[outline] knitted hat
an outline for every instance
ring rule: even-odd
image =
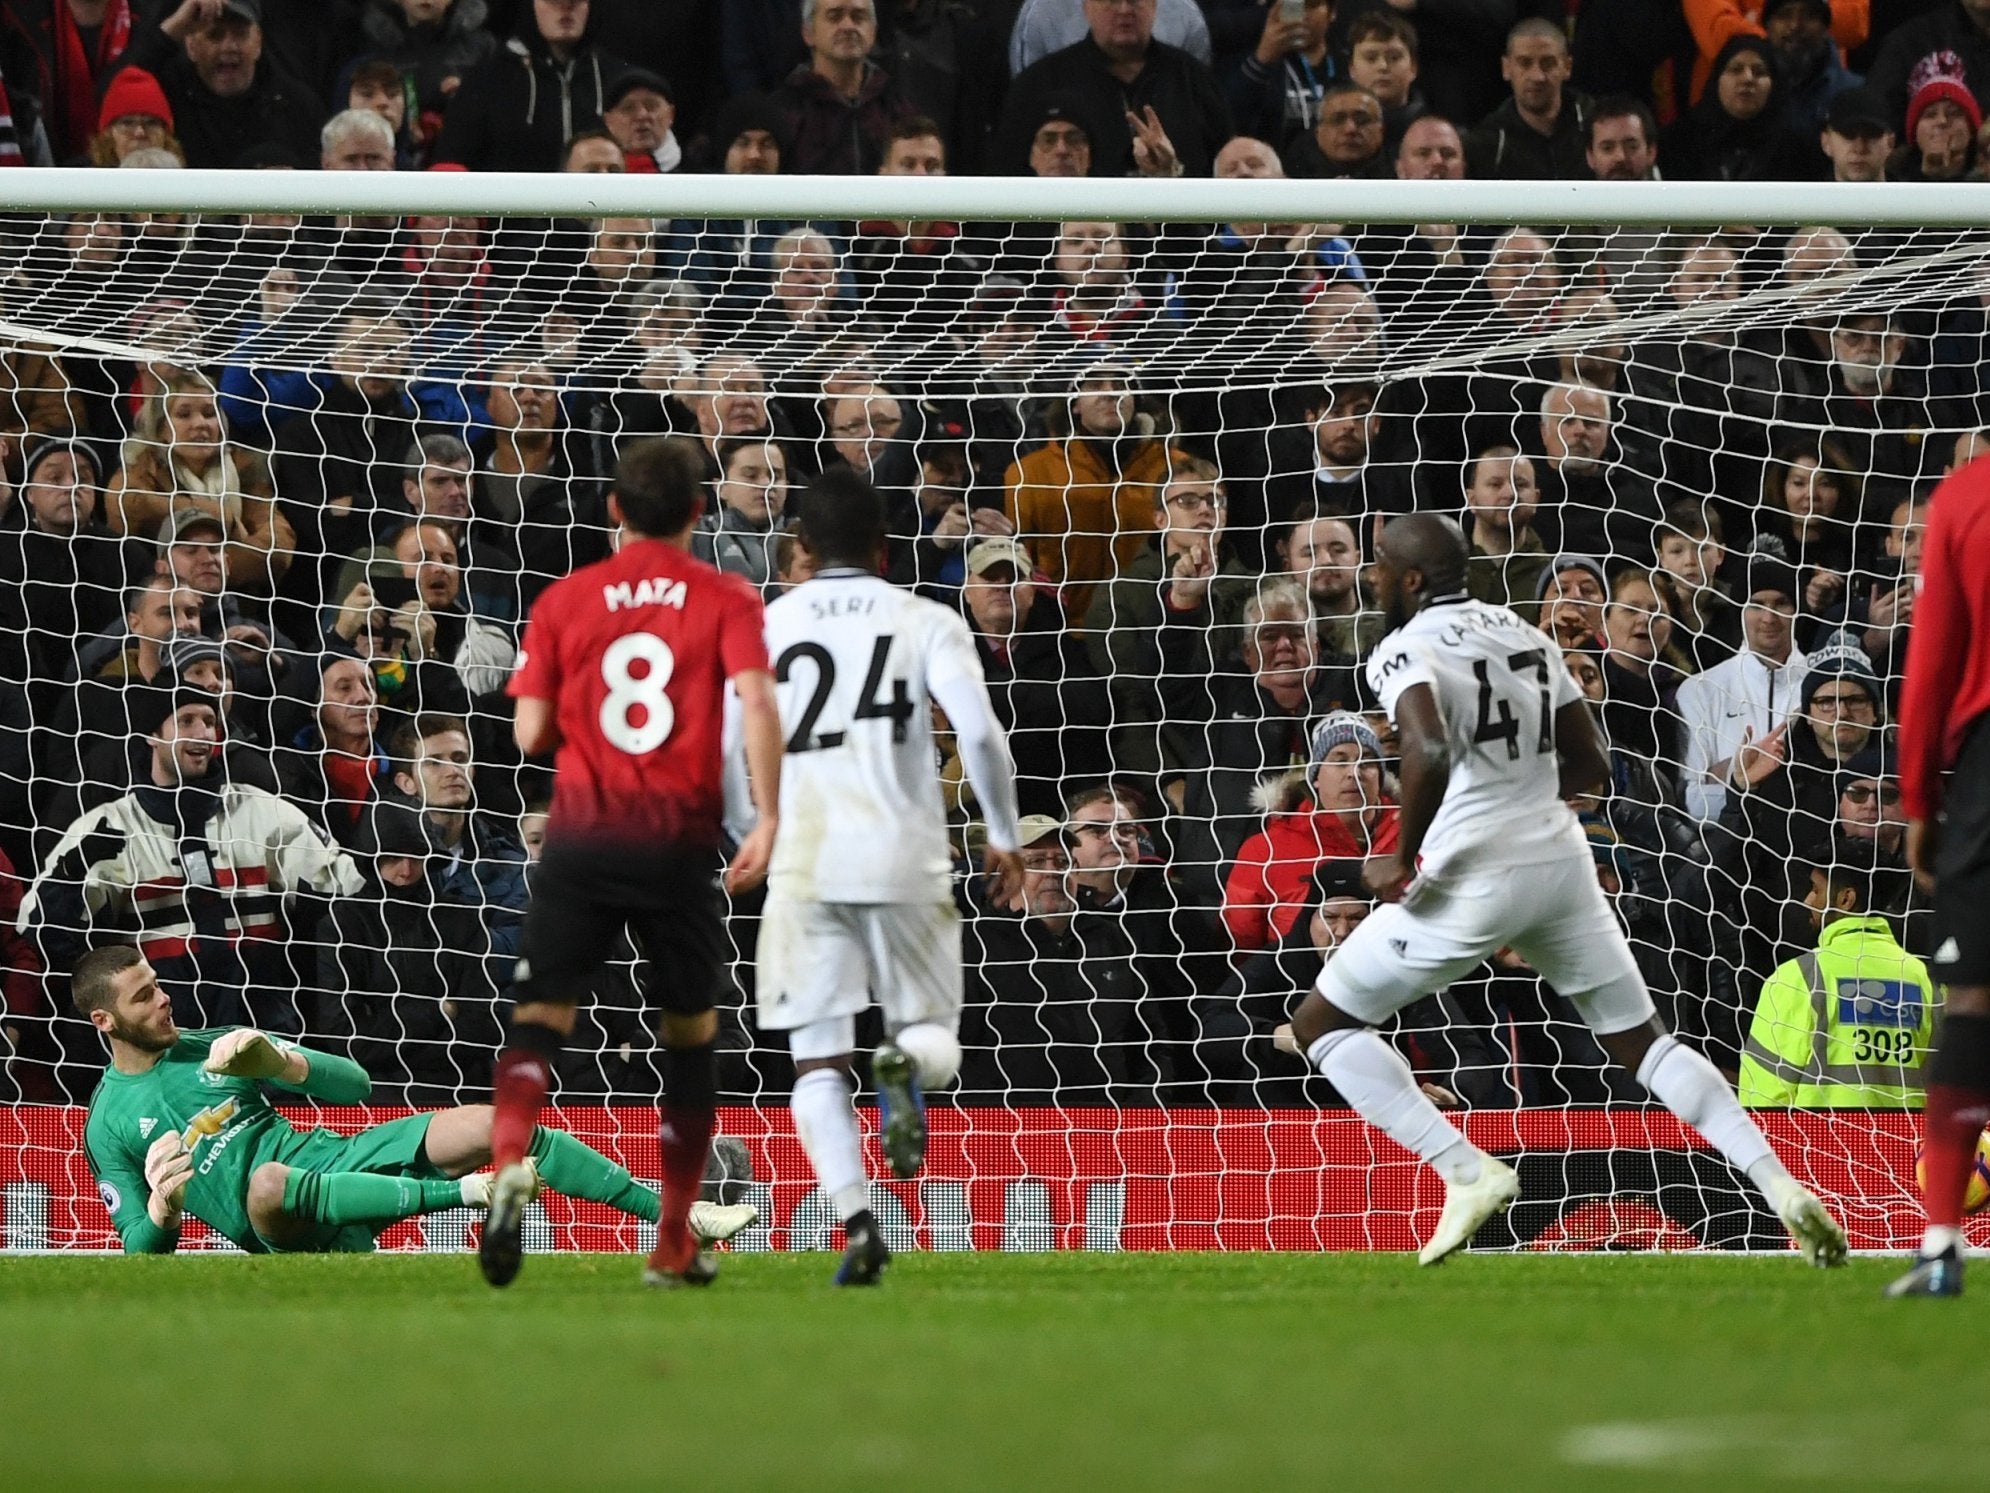
[[[214,709],[219,720],[219,699],[214,693],[185,681],[169,669],[162,669],[151,682],[129,687],[125,694],[126,719],[131,734],[148,737],[156,736],[162,724],[174,716],[179,709],[189,704],[204,704]]]
[[[1320,765],[1334,747],[1351,742],[1359,745],[1364,755],[1379,760],[1382,754],[1379,738],[1363,718],[1351,712],[1338,711],[1328,715],[1314,730],[1309,757],[1309,773]]]
[[[1739,598],[1745,602],[1765,591],[1780,593],[1788,598],[1793,605],[1801,605],[1805,591],[1796,569],[1778,555],[1764,551],[1754,551],[1746,557],[1745,579],[1739,590]]]
[[[1865,691],[1876,709],[1883,698],[1882,688],[1870,660],[1862,648],[1839,634],[1807,658],[1808,671],[1799,690],[1802,710],[1808,715],[1816,693],[1827,683],[1840,680],[1852,681]]]
[[[1841,797],[1848,787],[1861,780],[1897,779],[1897,763],[1891,751],[1882,746],[1868,746],[1845,762],[1836,776],[1835,787]]]
[[[37,466],[48,457],[63,452],[69,453],[79,464],[87,462],[89,466],[87,481],[90,485],[99,485],[102,479],[102,462],[98,454],[87,442],[67,433],[43,434],[30,433],[22,440],[22,485],[32,484]],[[79,480],[83,477],[79,467]]]
[[[1562,572],[1569,569],[1583,569],[1594,577],[1606,597],[1609,593],[1609,583],[1602,564],[1594,557],[1577,553],[1561,553],[1554,556],[1543,569],[1537,583],[1536,601],[1544,599],[1555,578]]]
[[[176,676],[184,676],[189,669],[202,662],[216,661],[232,676],[233,662],[225,646],[219,641],[197,633],[178,633],[161,645],[160,651],[166,669]]]
[[[1361,875],[1364,862],[1358,857],[1335,857],[1321,862],[1311,877],[1314,904],[1341,899],[1371,900],[1370,895],[1362,883]]]
[[[99,111],[97,128],[100,133],[107,130],[115,119],[133,115],[151,116],[163,120],[169,132],[175,128],[175,116],[163,88],[153,73],[131,65],[115,74],[106,88]]]
[[[1911,140],[1924,113],[1935,102],[1946,99],[1958,106],[1967,117],[1972,133],[1981,129],[1983,122],[1982,108],[1966,85],[1964,64],[1955,52],[1943,50],[1926,55],[1911,71],[1908,83],[1910,94],[1906,115],[1906,135]]]

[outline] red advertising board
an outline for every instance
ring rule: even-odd
[[[917,1182],[883,1184],[880,1218],[901,1244],[938,1249],[1062,1249],[1401,1250],[1415,1248],[1434,1224],[1442,1190],[1434,1174],[1348,1111],[949,1109],[934,1107],[928,1165]],[[1478,1242],[1524,1248],[1777,1248],[1783,1237],[1737,1177],[1666,1113],[1560,1109],[1472,1113],[1463,1120],[1471,1139],[1494,1154],[1519,1158],[1524,1194],[1508,1225]],[[1917,1115],[1845,1113],[1759,1115],[1779,1153],[1797,1176],[1833,1202],[1857,1249],[1905,1249],[1917,1238],[1921,1223],[1910,1170]],[[0,1109],[0,1182],[9,1248],[115,1248],[116,1242],[81,1153],[82,1109],[23,1105]],[[814,1182],[784,1107],[722,1110],[720,1129],[745,1141],[753,1157],[764,1224],[737,1241],[745,1249],[827,1248],[835,1222]],[[567,1108],[553,1120],[647,1178],[659,1172],[654,1110]],[[636,1249],[636,1225],[603,1207],[548,1196],[527,1237],[541,1249]],[[459,1214],[400,1225],[383,1237],[385,1247],[462,1248],[468,1223]],[[298,1120],[348,1132],[407,1111],[351,1108],[295,1113]],[[182,1247],[204,1247],[204,1231],[191,1227]],[[1971,1233],[1990,1243],[1990,1214]]]

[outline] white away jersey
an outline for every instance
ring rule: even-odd
[[[1444,724],[1451,767],[1446,793],[1421,847],[1419,869],[1432,876],[1538,863],[1587,852],[1580,826],[1561,798],[1553,716],[1563,705],[1582,697],[1551,639],[1506,608],[1466,599],[1430,605],[1378,644],[1367,665],[1368,682],[1393,720],[1401,694],[1416,683],[1431,686]]]
[[[968,688],[985,691],[979,656],[963,618],[933,602],[856,571],[829,571],[809,580],[767,606],[766,629],[785,741],[780,800],[781,823],[770,865],[770,888],[797,900],[851,903],[928,903],[948,899],[951,866],[929,701]]]

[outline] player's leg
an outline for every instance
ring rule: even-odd
[[[1842,1264],[1847,1256],[1844,1233],[1821,1203],[1790,1175],[1719,1070],[1705,1056],[1669,1035],[1657,1019],[1650,991],[1586,858],[1537,867],[1531,881],[1540,915],[1513,938],[1513,947],[1579,1012],[1606,1052],[1679,1118],[1695,1129],[1758,1188],[1811,1263],[1821,1266]]]
[[[246,1200],[248,1216],[260,1237],[277,1249],[323,1248],[324,1230],[356,1225],[375,1231],[406,1218],[462,1206],[476,1206],[484,1194],[482,1179],[427,1178],[364,1172],[323,1172],[266,1161],[251,1171]]]
[[[538,1188],[537,1175],[524,1163],[552,1082],[553,1064],[574,1026],[577,1002],[587,990],[624,920],[619,912],[587,894],[586,870],[549,851],[539,870],[521,936],[521,952],[515,980],[516,1005],[494,1070],[490,1152],[496,1171],[479,1245],[479,1264],[486,1279],[494,1286],[508,1285],[521,1268],[523,1215]]]
[[[631,914],[630,932],[648,959],[649,998],[662,1011],[660,1026],[663,1091],[660,1104],[661,1192],[656,1248],[650,1256],[644,1279],[651,1284],[708,1283],[716,1274],[716,1263],[703,1252],[689,1222],[704,1183],[716,1124],[717,1080],[714,1046],[718,1029],[715,1001],[728,949],[723,911],[708,856],[683,854],[670,857],[657,867],[658,884],[642,910]]]
[[[846,1231],[846,1251],[832,1280],[838,1286],[876,1284],[891,1257],[870,1204],[861,1133],[853,1106],[856,1084],[853,1068],[854,1018],[830,1017],[791,1031],[790,1046],[798,1074],[790,1106],[797,1133],[821,1187]]]
[[[598,1149],[561,1130],[542,1125],[536,1129],[524,1159],[542,1183],[565,1196],[602,1203],[644,1221],[657,1222],[661,1202],[657,1192]],[[432,1114],[423,1148],[423,1163],[447,1177],[469,1178],[489,1163],[493,1108],[483,1105],[471,1105]],[[759,1220],[759,1210],[749,1204],[726,1204],[702,1201],[692,1206],[691,1229],[700,1242],[723,1242]]]
[[[1378,908],[1335,953],[1293,1016],[1294,1037],[1309,1061],[1364,1118],[1433,1167],[1446,1182],[1446,1202],[1438,1227],[1419,1255],[1424,1264],[1435,1264],[1468,1242],[1481,1223],[1510,1204],[1519,1191],[1511,1169],[1478,1149],[1436,1109],[1399,1053],[1372,1029],[1414,1000],[1440,989],[1477,967],[1499,941],[1488,933],[1496,908],[1486,885],[1470,884],[1442,889],[1426,886],[1419,896],[1417,913],[1397,904]]]
[[[882,1145],[897,1178],[911,1178],[923,1163],[928,1139],[924,1096],[952,1084],[962,1063],[958,1034],[964,994],[963,958],[959,912],[952,903],[893,905],[867,909],[866,939],[871,963],[871,985],[886,1016],[889,1036],[874,1055],[873,1072],[880,1095]]]
[[[1948,984],[1940,1033],[1928,1068],[1924,1117],[1924,1205],[1926,1224],[1913,1269],[1889,1286],[1891,1296],[1961,1295],[1964,1202],[1981,1135],[1990,1121],[1990,983]],[[1949,896],[1947,883],[1937,882],[1942,898]]]
[[[860,1128],[854,1109],[855,1013],[868,1003],[869,953],[859,922],[868,909],[792,901],[775,893],[768,898],[762,921],[756,984],[760,1025],[767,1030],[787,1030],[798,1075],[790,1106],[798,1137],[822,1188],[846,1230],[847,1249],[835,1278],[837,1284],[873,1284],[890,1258],[870,1207]]]

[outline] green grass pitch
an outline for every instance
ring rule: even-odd
[[[709,1291],[644,1292],[629,1256],[534,1256],[509,1292],[484,1287],[470,1257],[0,1258],[0,1457],[15,1488],[219,1489],[1081,1489],[1962,1487],[1973,1483],[1990,1377],[1979,1299],[1887,1303],[1879,1293],[1898,1263],[1864,1259],[1829,1275],[1771,1258],[1469,1256],[1427,1272],[1402,1255],[902,1255],[877,1291],[830,1291],[830,1256],[737,1256]]]

